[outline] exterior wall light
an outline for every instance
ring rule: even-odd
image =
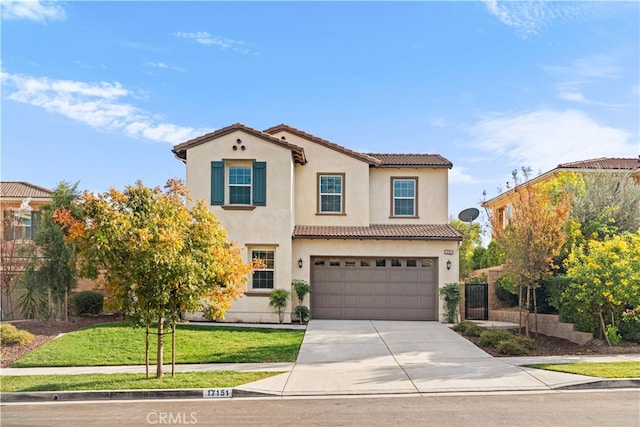
[[[298,267],[301,268],[303,267],[303,260],[300,258],[298,261]]]
[[[451,261],[449,259],[446,263],[446,266],[447,270],[450,270],[452,265]]]

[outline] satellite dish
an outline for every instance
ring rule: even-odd
[[[458,217],[461,221],[470,223],[477,218],[478,218],[480,211],[476,208],[469,208],[465,209],[459,213]]]

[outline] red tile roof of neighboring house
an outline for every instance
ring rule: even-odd
[[[619,169],[632,170],[640,168],[640,157],[634,158],[611,158],[604,157],[600,158],[559,164],[557,168],[584,169]]]
[[[288,132],[304,139],[317,143],[326,147],[363,161],[376,166],[380,164],[380,160],[369,155],[357,152],[318,137],[285,124],[280,124],[264,131],[265,133],[274,134],[283,131]]]
[[[452,226],[448,224],[412,224],[408,225],[392,224],[373,224],[369,226],[313,226],[299,225],[295,226],[292,238],[297,239],[363,239],[398,240],[451,240],[458,241],[462,240],[462,235]]]
[[[201,144],[218,137],[223,136],[238,130],[242,131],[288,149],[292,151],[294,159],[297,163],[304,164],[306,161],[303,148],[294,144],[292,144],[284,140],[272,136],[267,133],[251,128],[240,123],[236,123],[187,141],[174,146],[172,150],[177,157],[186,161],[186,153],[187,149]]]
[[[421,167],[452,168],[452,163],[448,160],[441,156],[436,154],[390,154],[366,153],[370,156],[381,160],[380,167]]]
[[[39,199],[50,199],[54,191],[48,189],[25,182],[2,181],[4,182],[0,182],[0,197],[6,199],[22,199],[26,198]]]

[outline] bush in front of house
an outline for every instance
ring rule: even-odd
[[[528,354],[529,350],[522,344],[521,344],[516,340],[512,338],[508,340],[500,341],[496,347],[496,350],[501,354],[512,356],[518,356]]]
[[[490,329],[483,331],[480,335],[479,344],[482,346],[488,346],[497,347],[501,341],[510,340],[514,338],[513,334],[507,330],[501,329]]]
[[[2,323],[0,326],[0,345],[5,346],[18,345],[22,345],[27,344],[33,341],[34,335],[27,331],[18,329],[14,325],[6,323]]]
[[[470,321],[464,321],[452,326],[454,331],[466,336],[478,337],[486,329]]]
[[[89,290],[83,291],[76,294],[73,299],[73,305],[75,314],[79,316],[88,315],[97,315],[101,313],[104,305],[104,298],[103,294],[97,291]]]
[[[623,340],[631,342],[640,343],[640,307],[633,309],[627,309],[622,315],[622,320],[619,324],[619,332]]]

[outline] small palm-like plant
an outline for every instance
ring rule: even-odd
[[[269,300],[269,306],[273,307],[277,310],[279,318],[279,323],[283,322],[284,309],[287,305],[290,293],[290,292],[284,289],[276,289],[271,292]]]

